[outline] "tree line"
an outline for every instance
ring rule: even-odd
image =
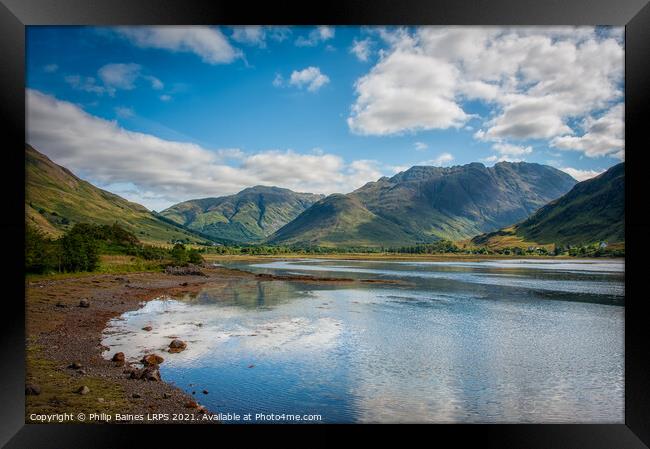
[[[34,273],[95,271],[99,268],[100,254],[123,254],[143,259],[149,261],[157,261],[162,266],[166,265],[183,266],[202,263],[203,259],[198,250],[186,248],[183,244],[177,243],[171,249],[142,244],[136,236],[117,223],[110,225],[100,225],[85,223],[78,223],[68,230],[59,239],[53,239],[39,229],[28,223],[26,228],[25,243],[25,268],[27,273]]]

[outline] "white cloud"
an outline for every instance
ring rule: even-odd
[[[607,111],[598,118],[590,116],[584,119],[581,126],[585,133],[580,136],[567,135],[554,138],[551,142],[551,146],[563,150],[573,150],[580,151],[589,157],[596,157],[609,156],[621,159],[624,159],[624,109],[622,104],[618,104]]]
[[[414,144],[416,150],[421,151],[425,151],[428,147],[429,146],[425,143],[419,141]]]
[[[57,64],[48,64],[44,66],[43,69],[46,73],[53,73],[57,71],[59,67]]]
[[[449,165],[454,159],[454,157],[451,153],[445,152],[439,155],[435,158],[430,160],[420,162],[418,165],[423,165],[444,166]]]
[[[380,29],[375,32],[389,47],[381,51],[378,63],[355,84],[356,96],[348,121],[351,131],[361,134],[382,135],[433,129],[443,129],[462,126],[470,117],[463,108],[466,100],[478,100],[489,106],[493,114],[482,118],[482,125],[475,135],[477,139],[498,142],[509,140],[543,139],[550,140],[560,136],[573,137],[572,123],[622,100],[623,58],[622,28],[612,29],[607,34],[597,33],[595,27],[470,27],[424,26],[411,32],[403,28],[394,30]],[[612,143],[604,143],[601,138],[598,143],[599,150],[590,150],[591,154],[601,153]],[[556,142],[565,147],[579,143],[567,138]],[[588,152],[586,144],[579,146],[584,153]]]
[[[322,42],[326,41],[333,38],[335,34],[334,28],[329,26],[319,26],[313,30],[309,33],[307,37],[301,36],[298,37],[295,42],[295,45],[301,47],[312,47],[317,45]]]
[[[579,181],[583,181],[598,176],[606,170],[585,170],[577,169],[569,167],[560,168],[560,169],[571,176],[575,179]]]
[[[135,114],[132,108],[124,107],[115,107],[114,109],[117,116],[121,118],[130,118],[134,116]]]
[[[289,84],[301,88],[306,87],[308,91],[314,92],[321,88],[325,84],[329,83],[330,79],[324,73],[323,75],[318,67],[311,66],[299,71],[293,71],[289,80]]]
[[[349,127],[354,132],[360,134],[383,135],[412,131],[431,129],[443,129],[462,126],[469,117],[454,100],[454,92],[459,74],[459,70],[453,66],[415,51],[397,49],[387,56],[382,57],[380,61],[370,72],[355,83],[357,98],[352,107],[352,112],[348,120]]]
[[[97,72],[101,84],[93,77],[83,77],[77,74],[65,76],[64,80],[75,89],[100,95],[109,94],[107,95],[114,96],[117,90],[133,90],[136,86],[136,81],[141,78],[147,80],[153,89],[160,90],[164,88],[163,82],[154,76],[142,74],[142,66],[134,63],[111,63],[103,66]]]
[[[167,94],[164,94],[160,96],[160,100],[166,102],[170,101],[172,98],[171,96]]]
[[[367,62],[370,55],[371,47],[372,42],[370,38],[366,38],[362,40],[354,40],[351,49],[350,47],[350,52],[356,56],[358,60]]]
[[[248,26],[243,26],[233,27],[231,38],[237,42],[249,45],[257,46],[261,48],[267,47],[265,40],[266,36],[264,28],[261,26],[256,26],[250,25]]]
[[[281,74],[277,73],[276,74],[272,82],[273,86],[276,87],[282,87],[284,84],[284,80]]]
[[[241,51],[232,47],[220,30],[214,27],[202,26],[139,26],[135,27],[118,27],[116,31],[136,45],[142,48],[151,48],[162,49],[177,52],[190,52],[196,54],[205,62],[211,64],[218,64],[229,63],[242,56]]]
[[[532,153],[532,146],[521,146],[505,143],[496,143],[492,145],[493,149],[503,156],[519,156]]]
[[[98,85],[94,77],[83,77],[79,75],[69,75],[64,77],[65,82],[67,83],[74,89],[96,94],[101,95],[107,94],[111,96],[115,95],[115,90],[113,87]]]
[[[139,64],[131,63],[126,64],[120,63],[114,63],[110,64],[106,64],[98,70],[98,75],[105,85],[111,87],[118,89],[131,90],[135,88],[135,81],[140,75],[141,67]]]
[[[193,143],[167,140],[148,134],[126,130],[116,123],[88,114],[77,106],[33,90],[27,90],[27,142],[63,166],[101,186],[134,186],[123,191],[125,197],[157,209],[188,199],[231,194],[254,185],[276,185],[294,190],[320,193],[349,192],[372,180],[376,180],[381,174],[374,161],[360,160],[347,163],[339,156],[323,152],[303,154],[290,150],[266,150],[251,154],[238,149],[210,150]]]

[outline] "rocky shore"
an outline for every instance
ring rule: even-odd
[[[132,365],[125,362],[124,353],[106,354],[107,348],[102,346],[102,333],[109,320],[131,310],[139,309],[143,302],[162,296],[180,297],[197,293],[204,288],[225,286],[229,283],[247,281],[287,281],[286,276],[256,275],[247,272],[219,267],[203,267],[181,275],[177,272],[81,275],[77,277],[26,281],[26,324],[27,344],[26,367],[26,422],[36,422],[33,414],[75,413],[84,412],[106,417],[120,414],[131,418],[119,422],[147,422],[162,423],[171,421],[142,419],[138,417],[162,414],[181,415],[187,418],[180,422],[199,423],[215,422],[207,418],[211,413],[200,405],[200,395],[191,395],[168,383],[160,375],[158,367],[165,357],[185,349],[186,343],[182,341],[170,341],[169,353],[150,354],[138,364]],[[301,281],[310,280],[316,282],[364,282],[347,279],[311,279],[300,276]]]

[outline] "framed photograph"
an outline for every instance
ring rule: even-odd
[[[650,442],[649,369],[644,304],[642,247],[650,228],[643,214],[646,123],[649,102],[650,8],[644,0],[570,2],[546,5],[531,1],[441,2],[335,1],[314,9],[301,2],[274,2],[252,8],[228,2],[2,0],[0,7],[0,110],[7,127],[5,192],[10,194],[2,224],[9,244],[4,322],[5,361],[0,442],[8,447],[123,447],[139,436],[165,441],[171,435],[239,430],[253,424],[253,436],[294,428],[326,434],[332,429],[378,430],[369,424],[429,424],[416,428],[434,436],[498,447],[646,447]]]

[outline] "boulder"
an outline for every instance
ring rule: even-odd
[[[85,395],[89,393],[90,391],[89,387],[85,386],[80,387],[76,392],[81,395]]]
[[[158,368],[154,366],[152,366],[145,368],[142,372],[141,379],[149,381],[161,381],[160,373]]]
[[[118,352],[114,354],[111,360],[114,362],[124,362],[125,360],[125,356],[123,352]]]
[[[72,362],[68,367],[68,368],[77,370],[82,368],[82,365],[78,362]]]
[[[135,368],[133,368],[129,370],[125,370],[128,371],[125,373],[129,374],[128,378],[131,379],[141,379],[143,370]]]
[[[155,366],[161,364],[164,360],[164,358],[156,354],[149,354],[144,356],[141,360],[142,364],[146,366]]]
[[[65,304],[61,302],[57,302],[56,305],[56,307],[63,308],[67,307],[66,306]]]
[[[169,345],[169,352],[172,353],[177,353],[182,351],[186,349],[187,345],[186,343],[179,339],[174,339]]]
[[[79,307],[86,308],[90,307],[90,302],[86,299],[82,299],[79,303]]]
[[[25,385],[25,394],[28,395],[40,395],[41,391],[41,389],[39,385],[31,383]]]
[[[171,396],[171,394],[165,392],[162,397],[164,398],[162,399],[169,399]]]
[[[206,391],[205,389],[201,392],[206,395],[209,393],[207,389]]]
[[[141,395],[140,394],[136,392],[137,393],[133,393],[132,396],[132,398],[141,398]]]

